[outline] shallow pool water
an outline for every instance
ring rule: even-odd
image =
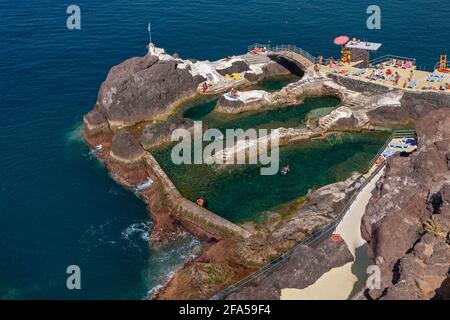
[[[273,79],[271,79],[265,80],[259,83],[255,88],[257,90],[263,90],[269,92],[279,91],[280,90],[285,86],[292,82],[296,81],[300,79],[299,77],[291,76],[286,76],[288,77],[284,77]]]
[[[265,216],[264,212],[277,206],[291,201],[298,197],[303,196],[311,189],[315,189],[334,182],[344,180],[354,171],[365,172],[369,163],[386,140],[388,133],[384,132],[369,132],[365,133],[346,133],[320,140],[280,147],[280,167],[289,164],[292,172],[285,176],[278,174],[270,176],[261,176],[260,171],[261,165],[234,165],[225,167],[216,165],[174,165],[170,158],[171,146],[167,146],[153,151],[155,157],[183,195],[190,200],[194,200],[201,196],[205,198],[208,209],[234,222],[259,221]]]
[[[303,124],[307,118],[317,118],[326,114],[335,108],[340,103],[340,99],[335,97],[322,97],[318,98],[306,98],[301,104],[260,112],[247,112],[240,114],[232,115],[212,112],[217,102],[217,98],[206,98],[198,101],[186,107],[183,116],[194,120],[202,120],[205,127],[212,128],[216,128],[221,130],[229,128],[240,128],[244,129],[253,128],[257,129],[262,128],[273,129],[281,127],[290,128],[297,127]]]
[[[260,173],[261,165],[237,165],[227,166],[195,164],[185,165],[174,165],[171,159],[172,145],[160,147],[152,151],[159,163],[185,197],[194,201],[201,196],[205,198],[208,209],[234,222],[259,221],[265,216],[264,212],[285,203],[307,194],[308,190],[318,188],[337,181],[345,180],[355,171],[365,172],[369,163],[384,143],[389,133],[385,132],[372,132],[368,133],[348,133],[331,136],[325,139],[299,143],[280,147],[280,168],[289,163],[292,172],[285,176],[278,174],[271,176],[262,176]],[[218,99],[209,97],[186,106],[182,115],[195,120],[202,120],[204,127],[221,129],[236,128],[274,129],[281,127],[289,128],[302,126],[307,118],[317,118],[329,113],[341,102],[337,97],[306,98],[301,104],[259,112],[247,112],[236,115],[224,115],[213,111]]]

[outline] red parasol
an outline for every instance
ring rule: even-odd
[[[334,44],[339,45],[344,45],[349,41],[349,37],[347,36],[339,36],[334,39]]]

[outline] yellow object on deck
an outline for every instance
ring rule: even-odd
[[[446,73],[450,72],[450,69],[447,69],[447,56],[446,54],[442,54],[441,56],[440,54],[440,60],[439,67],[438,71],[441,72]]]
[[[241,78],[239,74],[235,73],[232,75],[235,79],[240,79]]]
[[[226,79],[228,80],[232,80],[233,78],[228,74],[226,74]]]

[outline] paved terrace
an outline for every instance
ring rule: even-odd
[[[355,74],[362,69],[354,67],[354,66],[359,64],[359,62],[355,62],[348,65],[338,66],[322,65],[319,67],[321,72],[337,74],[336,75],[350,78],[361,81],[379,84],[391,88],[404,90],[414,92],[421,92],[425,91],[440,92],[450,94],[450,89],[444,90],[438,90],[441,85],[445,86],[448,82],[450,85],[450,74],[440,73],[444,76],[441,82],[430,82],[425,80],[434,72],[418,70],[415,67],[406,69],[398,67],[396,68],[389,65],[384,65],[380,68],[363,68],[367,71],[355,76]],[[393,73],[398,72],[400,76],[400,79],[397,85],[392,81],[380,79],[376,80],[372,80],[368,77],[374,72],[377,72],[385,74],[389,68]],[[413,75],[412,79],[418,81],[416,88],[408,88],[408,83],[407,81],[410,76],[411,69],[413,71]]]
[[[365,72],[361,72],[361,68],[354,67],[363,61],[359,61],[339,66],[337,65],[330,66],[329,64],[319,66],[319,71],[327,74],[332,73],[337,75],[354,79],[366,82],[379,84],[391,88],[404,90],[414,92],[422,92],[426,91],[447,93],[450,94],[450,87],[446,84],[450,84],[450,73],[442,73],[437,70],[431,72],[419,70],[414,66],[410,68],[395,67],[388,59],[378,58],[380,63],[376,64],[377,68],[365,68]],[[249,54],[246,56],[265,56],[274,54],[288,58],[302,65],[308,73],[314,73],[314,62],[318,60],[309,53],[298,47],[291,45],[272,46],[255,44],[249,47]],[[393,73],[398,72],[401,78],[396,85],[393,81],[380,79],[373,80],[368,77],[374,72],[386,74],[387,69],[391,69]],[[426,81],[431,74],[439,74],[443,76],[439,82],[435,81]],[[410,82],[408,80],[411,75],[411,70],[413,70],[413,75],[411,80],[417,80],[419,84],[414,88],[408,88]],[[261,54],[251,54],[257,48],[264,48],[265,51]],[[440,90],[440,86],[446,86],[447,90]],[[359,72],[359,75],[354,74]],[[388,57],[395,57],[390,55]]]

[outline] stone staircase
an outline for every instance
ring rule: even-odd
[[[244,54],[246,55],[242,55],[242,58],[250,65],[264,64],[269,62],[270,60],[270,58],[265,54]]]
[[[358,126],[363,127],[368,124],[370,120],[367,115],[365,111],[361,107],[367,104],[370,99],[371,98],[361,94],[356,94],[352,93],[352,95],[347,97],[345,101],[338,109],[345,107],[351,110],[352,114],[358,121]],[[340,112],[332,111],[331,113],[319,119],[318,125],[321,130],[325,131],[329,129],[340,117]]]
[[[339,116],[339,114],[334,112],[331,112],[331,113],[319,119],[318,125],[321,130],[325,131],[329,129],[334,122],[338,120]]]

